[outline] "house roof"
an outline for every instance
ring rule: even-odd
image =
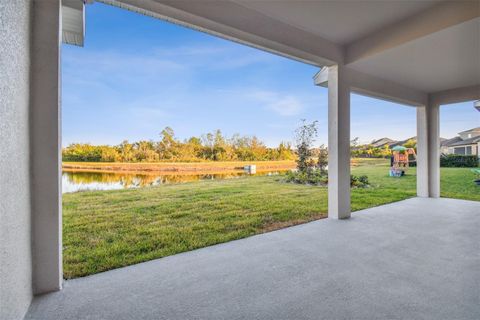
[[[441,142],[441,147],[448,147],[452,145],[454,143],[458,143],[456,142],[464,141],[458,136],[455,137],[450,139],[447,139]]]
[[[468,145],[475,144],[479,142],[480,142],[480,136],[475,136],[477,137],[474,137],[467,139],[456,142],[453,143],[448,146],[457,146]]]
[[[387,137],[383,137],[383,138],[372,141],[371,144],[374,147],[382,147],[382,146],[396,142],[396,141]]]
[[[417,139],[417,137],[415,136],[408,138],[404,140],[399,141],[395,141],[388,146],[391,148],[396,146],[400,146],[403,145],[409,141],[409,140],[413,140],[416,141]]]
[[[465,131],[459,132],[459,134],[463,134],[468,133],[476,132],[480,133],[480,127],[475,127],[477,128],[473,128]]]

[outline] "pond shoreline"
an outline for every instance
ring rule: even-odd
[[[154,174],[158,173],[169,174],[203,174],[226,173],[235,173],[243,170],[246,165],[257,165],[257,172],[277,170],[287,170],[294,169],[296,165],[294,161],[232,161],[230,162],[211,162],[171,163],[118,163],[96,162],[62,162],[62,171],[67,172],[94,172],[131,173]]]
[[[214,162],[206,163],[63,163],[62,174],[62,193],[68,193],[80,191],[97,191],[136,188],[207,180],[222,180],[250,176],[275,175],[292,170],[295,166],[295,162],[277,161],[270,161],[260,162]],[[257,164],[257,170],[253,173],[243,169],[247,165]]]

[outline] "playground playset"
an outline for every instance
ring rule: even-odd
[[[390,176],[395,177],[400,177],[405,175],[409,167],[411,162],[416,162],[416,154],[414,148],[408,148],[401,146],[396,146],[391,149],[392,150],[391,165],[390,172]]]

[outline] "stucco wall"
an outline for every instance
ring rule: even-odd
[[[30,223],[31,219],[30,209],[29,130],[29,93],[31,0],[12,0],[10,1],[0,1],[0,154],[0,320],[22,319],[28,308],[32,298],[32,287],[31,282],[32,272]]]

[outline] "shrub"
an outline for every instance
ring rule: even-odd
[[[443,167],[478,167],[479,165],[479,160],[477,156],[475,155],[467,155],[447,154],[449,155],[442,154],[440,158],[440,166]]]
[[[369,186],[369,184],[368,177],[364,175],[365,176],[356,177],[358,176],[351,175],[351,179],[350,183],[351,187],[361,187],[361,188]]]
[[[291,171],[287,172],[286,177],[286,181],[288,182],[300,184],[321,185],[326,185],[328,182],[328,175],[323,171],[319,169],[310,169],[305,171]]]
[[[317,168],[322,172],[326,172],[326,169],[328,165],[328,149],[323,145],[321,145],[319,149],[318,155]]]
[[[290,171],[286,173],[286,182],[294,183],[299,184],[316,185],[325,186],[328,184],[328,175],[326,171],[320,169],[314,168],[316,169],[310,169],[304,172],[300,171]],[[359,187],[361,188],[369,186],[368,176],[362,176],[358,177],[351,174],[351,187]]]

